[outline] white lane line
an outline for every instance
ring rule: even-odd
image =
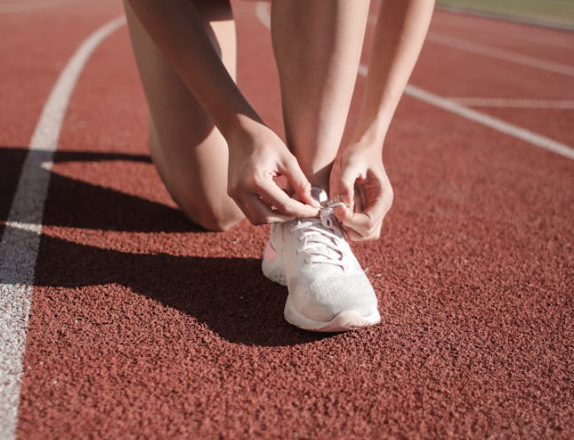
[[[431,31],[427,35],[426,40],[436,44],[501,60],[531,67],[568,76],[574,77],[574,66],[555,62],[531,56],[518,53],[510,50],[498,48],[490,45],[476,43],[461,39],[448,34]],[[368,20],[369,24],[376,24],[376,17],[371,15]]]
[[[438,96],[419,88],[410,85],[406,88],[405,93],[410,96],[452,113],[483,125],[500,132],[524,141],[528,143],[560,155],[569,159],[574,160],[574,149],[567,145],[554,140],[531,131],[506,122],[502,120],[466,107],[451,100]]]
[[[462,105],[450,99],[441,97],[425,90],[408,84],[405,90],[405,94],[444,110],[486,126],[495,130],[501,132],[568,158],[574,160],[574,149],[568,146],[538,134],[469,108]],[[259,19],[265,26],[269,28],[270,18],[270,11],[266,4],[258,2],[255,9],[256,14]],[[367,76],[368,68],[366,65],[360,64],[358,73],[363,76]]]
[[[0,245],[0,438],[7,440],[14,440],[17,423],[18,409],[23,370],[23,361],[28,321],[32,298],[35,267],[39,247],[44,205],[46,199],[53,156],[56,149],[67,106],[80,74],[91,55],[103,40],[125,23],[125,18],[121,16],[110,21],[90,35],[78,48],[61,73],[45,104],[31,140],[30,148],[24,163],[14,198]]]
[[[501,60],[531,67],[567,76],[574,77],[574,66],[554,62],[531,56],[521,54],[516,52],[487,45],[472,42],[461,39],[445,34],[434,32],[430,32],[427,36],[427,41],[445,46]]]
[[[271,19],[270,10],[268,4],[263,2],[257,2],[255,6],[255,13],[257,17],[260,21],[267,29],[271,29]]]
[[[512,108],[535,109],[574,109],[574,100],[553,100],[531,99],[518,99],[496,98],[466,97],[449,97],[449,99],[463,105],[474,107],[489,107]]]
[[[412,97],[454,114],[478,123],[500,132],[514,137],[536,146],[568,158],[574,161],[574,149],[569,146],[531,131],[506,122],[502,120],[478,111],[466,107],[450,99],[441,97],[425,90],[412,85],[408,85],[405,90],[405,94]],[[367,75],[368,69],[366,65],[360,65],[359,70],[359,74],[363,76]]]

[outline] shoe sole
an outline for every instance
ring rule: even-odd
[[[340,312],[329,321],[319,321],[309,318],[295,308],[288,296],[284,312],[285,319],[291,324],[304,330],[318,332],[338,332],[351,331],[378,324],[380,323],[380,315],[377,311],[365,317],[359,312],[355,310],[348,310]]]

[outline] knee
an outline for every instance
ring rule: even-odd
[[[229,230],[236,226],[245,217],[233,201],[222,203],[206,203],[200,207],[182,207],[183,211],[189,219],[206,230],[216,232],[224,232]]]
[[[242,214],[229,214],[225,215],[209,215],[202,218],[198,220],[198,224],[205,229],[209,231],[216,232],[225,232],[233,228],[244,218]]]

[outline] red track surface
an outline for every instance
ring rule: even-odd
[[[397,193],[380,242],[355,246],[381,300],[382,325],[356,333],[322,336],[301,332],[282,321],[285,290],[263,278],[259,260],[268,229],[245,224],[226,234],[204,233],[187,222],[170,201],[151,164],[145,146],[146,108],[124,26],[104,42],[87,64],[70,103],[58,147],[47,201],[26,349],[17,434],[20,439],[51,438],[566,438],[574,438],[574,346],[574,255],[574,162],[406,96],[402,101],[385,147],[385,162]],[[5,60],[0,68],[0,220],[5,223],[28,143],[45,100],[59,72],[79,43],[92,31],[121,12],[119,3],[107,1],[83,2],[52,9],[0,15],[0,57]],[[442,96],[548,99],[574,99],[574,78],[429,43],[425,47],[411,83]],[[574,34],[438,12],[431,31],[574,66]],[[281,132],[278,89],[267,30],[256,20],[251,3],[235,3],[240,37],[240,85],[271,127]],[[483,112],[573,146],[574,110],[478,109]]]

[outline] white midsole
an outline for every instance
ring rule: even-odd
[[[340,332],[378,324],[381,320],[379,312],[376,311],[366,316],[355,310],[348,310],[340,312],[329,321],[319,321],[309,318],[302,313],[294,306],[290,300],[290,296],[288,296],[285,307],[284,314],[286,320],[291,324],[302,329],[320,332]]]

